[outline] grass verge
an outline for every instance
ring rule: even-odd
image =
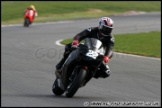
[[[132,34],[119,34],[114,36],[115,38],[115,45],[113,51],[118,52],[131,54],[135,54],[138,55],[147,56],[161,58],[161,32],[155,31],[151,32],[138,33]],[[73,41],[71,40],[73,39],[66,39],[62,41],[61,40],[61,44],[66,44]]]
[[[30,6],[31,4],[35,5],[36,8],[38,12],[39,17],[36,17],[35,22],[41,22],[50,21],[63,20],[79,18],[92,18],[96,17],[107,16],[120,13],[126,12],[131,10],[136,11],[143,11],[147,12],[154,11],[161,11],[161,2],[159,1],[112,1],[2,1],[1,4],[1,24],[9,24],[14,23],[14,24],[23,22],[23,14],[26,8]]]

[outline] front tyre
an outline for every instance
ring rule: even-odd
[[[81,68],[79,68],[77,73],[76,71],[75,74],[73,81],[72,79],[72,82],[70,82],[67,88],[66,93],[66,97],[69,97],[70,98],[74,96],[74,95],[82,84],[86,76],[86,70]]]
[[[25,18],[24,23],[24,27],[28,27],[30,23],[29,18]]]
[[[52,92],[56,95],[58,95],[58,96],[63,94],[64,92],[65,91],[61,89],[58,85],[58,79],[56,79],[53,84],[52,88]]]

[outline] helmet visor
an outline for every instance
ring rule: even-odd
[[[104,36],[108,36],[112,31],[112,27],[105,26],[101,26],[103,27],[100,29],[101,34]]]

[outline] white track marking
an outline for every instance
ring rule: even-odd
[[[70,23],[74,21],[59,21],[57,22],[49,22],[37,23],[33,23],[32,26],[36,25],[40,25],[51,24],[57,24],[66,23]],[[1,25],[1,27],[8,27],[19,26],[23,26],[23,22],[22,24],[13,24],[5,25]]]
[[[117,52],[113,52],[120,55],[122,55],[129,56],[142,58],[150,59],[157,60],[161,60],[161,58],[148,57],[144,56],[137,55],[129,54],[121,53]]]
[[[113,16],[128,16],[133,15],[146,14],[146,12],[140,12],[132,11],[128,11],[130,12],[123,13],[116,15]],[[73,22],[75,21],[70,21],[66,20],[68,21],[61,21],[53,22],[49,22],[35,23],[31,25],[41,25],[44,24],[42,25],[47,24],[51,24],[64,23],[68,23]],[[23,21],[22,24],[13,24],[5,25],[1,25],[1,27],[6,27],[19,26],[23,26]]]
[[[61,46],[66,46],[60,43],[62,40],[61,38],[59,41],[58,39],[55,43],[56,45]]]

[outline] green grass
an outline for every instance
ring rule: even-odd
[[[153,11],[161,11],[161,2],[159,1],[113,1],[2,1],[1,4],[1,22],[2,24],[13,23],[19,23],[23,21],[23,14],[26,8],[32,4],[35,5],[39,15],[40,16],[36,17],[35,22],[53,21],[58,20],[70,19],[81,18],[91,18],[111,15],[115,13],[119,13],[128,11],[132,10],[137,11],[144,11],[148,12]]]
[[[161,32],[147,32],[145,33],[126,34],[122,34],[114,35],[115,39],[115,45],[113,51],[118,52],[133,54],[145,56],[156,57],[161,58]],[[72,40],[72,39],[66,39],[61,42],[62,44],[66,44],[73,41]]]

